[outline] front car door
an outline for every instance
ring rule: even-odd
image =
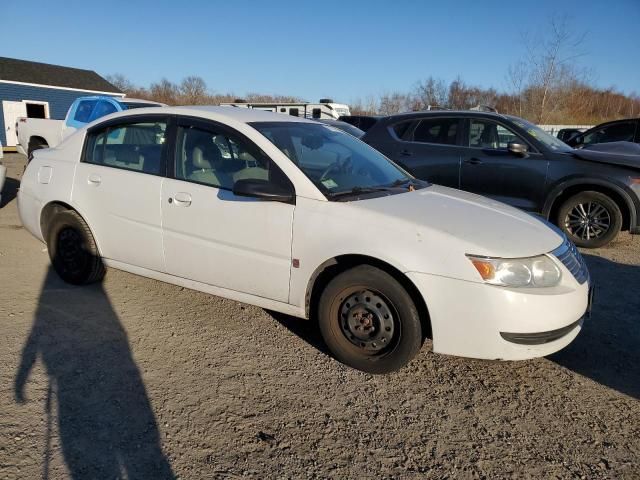
[[[89,222],[103,257],[120,262],[156,271],[164,271],[161,223],[160,197],[165,167],[168,117],[160,115],[140,115],[116,119],[95,126],[88,130],[82,158],[76,167],[72,197],[72,201]]]
[[[293,186],[277,166],[246,137],[220,124],[187,118],[179,118],[169,177],[162,187],[162,210],[164,245],[167,273],[215,286],[283,302],[288,302],[291,259],[291,242],[294,205],[237,196],[232,192],[235,181],[242,179],[265,180]]]
[[[390,126],[390,135],[396,139],[386,155],[419,178],[437,184],[458,188],[460,162],[464,149],[459,147],[461,136],[462,120],[454,117],[433,116],[401,121]]]
[[[528,211],[541,211],[548,166],[548,161],[533,145],[504,124],[490,118],[467,118],[465,125],[465,142],[467,147],[462,163],[460,177],[460,189],[486,196]],[[526,145],[529,151],[526,156],[519,156],[508,151],[507,146],[510,141]]]

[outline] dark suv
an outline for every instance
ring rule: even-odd
[[[600,247],[612,241],[621,230],[629,230],[633,233],[640,233],[640,156],[615,155],[585,150],[576,150],[527,121],[513,116],[471,111],[439,111],[401,114],[382,118],[361,138],[419,178],[436,183],[480,194],[525,210],[541,214],[559,226],[577,245],[589,248]]]

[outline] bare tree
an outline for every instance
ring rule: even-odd
[[[201,77],[195,76],[188,76],[182,80],[179,89],[180,99],[180,103],[186,105],[195,105],[208,103],[209,98],[206,82]]]
[[[120,73],[115,73],[117,74],[106,75],[105,79],[120,90],[126,93],[135,89],[136,88],[131,81],[127,79],[124,75]]]
[[[414,93],[411,108],[413,110],[423,110],[431,106],[446,106],[448,101],[447,87],[442,79],[436,79],[431,76],[425,80],[417,83],[414,89]]]
[[[384,115],[390,115],[409,110],[410,99],[409,95],[398,92],[393,93],[385,93],[380,97],[379,112]]]
[[[175,105],[178,103],[179,91],[179,87],[165,78],[162,78],[159,82],[151,84],[149,88],[150,95],[157,101],[171,105]]]
[[[535,120],[539,123],[543,123],[548,119],[550,112],[560,107],[559,103],[551,101],[553,97],[562,93],[562,86],[578,78],[578,69],[575,61],[585,53],[581,51],[586,33],[578,34],[571,31],[566,15],[564,16],[551,18],[548,31],[543,38],[532,39],[525,36],[524,42],[526,47],[529,72],[529,83],[528,87],[535,105]]]

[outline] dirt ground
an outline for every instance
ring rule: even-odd
[[[417,359],[397,374],[375,377],[345,367],[327,355],[314,324],[274,314],[260,309],[110,269],[103,284],[77,288],[62,283],[50,269],[46,249],[20,226],[15,197],[25,158],[11,153],[3,161],[10,168],[0,218],[0,479],[168,478],[197,479],[220,478],[640,478],[640,239],[624,235],[613,247],[585,253],[597,287],[594,314],[574,343],[552,357],[522,362],[486,362],[432,354],[428,342]]]

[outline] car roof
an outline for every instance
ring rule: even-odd
[[[121,103],[136,103],[140,104],[161,105],[166,106],[166,105],[160,102],[153,101],[142,99],[126,97],[122,97],[124,98],[115,98],[115,100]]]
[[[406,112],[383,117],[387,121],[410,120],[418,118],[428,117],[449,117],[453,116],[462,117],[481,117],[499,119],[516,118],[493,112],[486,112],[470,110],[428,110],[424,111]]]
[[[601,123],[596,125],[592,127],[588,130],[586,131],[589,131],[606,126],[619,123],[632,122],[636,122],[640,121],[640,118],[628,118],[624,119],[619,119]],[[586,133],[588,132],[584,132],[582,133]]]
[[[128,116],[132,116],[148,114],[156,114],[181,115],[190,116],[222,122],[239,123],[264,122],[286,122],[317,123],[310,120],[300,117],[264,111],[263,110],[228,106],[165,106],[161,107],[138,108],[108,115],[102,119],[124,118]]]

